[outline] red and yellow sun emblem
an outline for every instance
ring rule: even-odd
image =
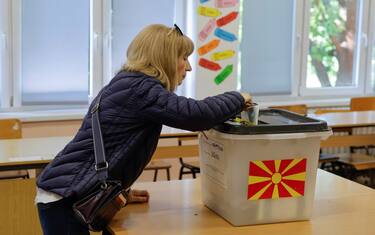
[[[274,160],[254,161],[250,161],[249,168],[248,191],[248,200],[270,199],[270,198],[274,199],[286,197],[296,197],[303,196],[304,192],[306,172],[306,158],[298,158],[296,159]]]

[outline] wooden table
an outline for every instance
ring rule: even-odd
[[[43,168],[45,166],[56,156],[73,137],[70,136],[66,137],[53,137],[31,138],[27,138],[7,140],[0,140],[0,170],[31,169]],[[158,146],[154,154],[153,158],[173,158],[198,156],[199,152],[197,143],[181,145],[181,141],[186,140],[196,140],[198,136],[198,133],[192,132],[173,132],[171,131],[162,133],[159,139],[175,139],[174,144]]]
[[[375,235],[375,228],[374,224],[375,218],[375,190],[369,188],[324,171],[318,170],[316,190],[313,212],[311,220],[306,221],[235,227],[203,205],[201,201],[201,195],[200,180],[167,181],[152,183],[138,183],[133,188],[149,190],[151,196],[149,204],[131,204],[118,213],[110,225],[113,234],[123,235],[148,234],[167,234],[222,235],[226,234],[277,235],[326,235],[350,235],[354,234],[363,235]]]
[[[335,131],[341,128],[346,128],[351,127],[349,128],[358,127],[368,127],[375,126],[375,111],[355,111],[351,112],[347,112],[327,113],[318,115],[314,115],[312,114],[308,116],[310,117],[326,121],[329,126]]]
[[[42,168],[45,166],[55,157],[58,152],[62,150],[67,143],[73,138],[71,137],[44,137],[42,138],[29,138],[6,140],[0,140],[0,170],[28,169],[33,169]]]
[[[314,118],[323,120],[327,122],[328,126],[332,128],[333,132],[346,132],[350,135],[331,135],[328,139],[321,142],[321,147],[355,147],[371,145],[375,145],[375,133],[359,134],[353,134],[353,128],[366,127],[375,127],[375,111],[354,111],[352,112],[345,112],[329,113],[317,115],[310,115]],[[345,175],[350,178],[359,170],[365,170],[372,169],[368,173],[371,181],[375,182],[374,165],[375,167],[375,157],[365,154],[345,154],[340,157],[339,162],[343,163],[352,167],[352,169],[348,169]]]

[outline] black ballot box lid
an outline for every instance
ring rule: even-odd
[[[300,115],[296,113],[284,110],[274,109],[261,109],[259,112],[258,125],[249,125],[234,121],[235,117],[230,119],[225,122],[215,126],[213,129],[223,133],[243,135],[270,134],[295,133],[316,132],[320,132],[329,131],[330,129],[325,121],[320,120]]]

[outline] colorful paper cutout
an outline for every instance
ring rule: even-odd
[[[223,13],[217,9],[208,7],[200,6],[198,8],[198,14],[202,15],[203,16],[213,17],[217,17],[221,15]]]
[[[238,12],[232,12],[220,18],[216,21],[217,26],[220,27],[225,25],[233,21],[237,18],[238,14]]]
[[[199,39],[202,41],[204,41],[209,35],[213,30],[214,29],[216,25],[215,23],[215,19],[210,19],[200,32],[199,35]]]
[[[220,43],[220,40],[216,39],[214,39],[212,40],[206,44],[202,46],[198,49],[198,54],[201,56],[216,48]]]
[[[248,191],[248,200],[271,199],[275,199],[289,197],[299,197],[304,195],[306,172],[306,158],[295,158],[297,159],[274,160],[254,161],[250,161],[249,166]]]
[[[214,82],[218,85],[224,81],[232,72],[233,70],[233,65],[231,64],[232,65],[228,65],[215,77]]]
[[[204,58],[200,58],[199,60],[199,64],[200,66],[213,71],[216,71],[221,69],[221,66],[219,64],[212,61],[208,60]]]
[[[237,0],[215,0],[215,7],[220,8],[224,8],[231,7],[235,6],[238,2]]]
[[[216,52],[211,55],[211,59],[215,61],[227,59],[233,57],[235,55],[235,51],[233,50],[224,50],[226,51]]]
[[[211,0],[200,0],[201,5],[202,4],[209,1]]]
[[[222,39],[226,41],[230,41],[231,42],[237,40],[237,37],[232,33],[226,31],[220,28],[216,28],[214,34],[221,39]]]

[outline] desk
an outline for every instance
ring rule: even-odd
[[[58,152],[62,150],[67,143],[73,138],[71,137],[43,137],[41,138],[29,138],[6,140],[0,140],[0,170],[28,169],[33,169],[42,168],[45,166],[55,157]]]
[[[358,127],[366,127],[375,126],[375,111],[355,111],[351,112],[345,112],[329,113],[317,115],[309,115],[309,117],[326,121],[329,126],[333,129],[346,128],[351,127],[349,128]]]
[[[204,206],[201,201],[201,195],[200,180],[189,180],[147,183],[140,183],[133,186],[133,188],[146,189],[150,192],[150,204],[131,204],[118,213],[110,225],[112,232],[117,235],[154,234],[196,234],[206,235],[210,234],[221,235],[227,234],[276,235],[289,235],[293,234],[304,235],[321,235],[330,234],[350,235],[354,234],[363,235],[375,235],[375,228],[373,224],[375,220],[375,190],[366,187],[324,171],[318,170],[316,191],[312,219],[308,221],[237,227],[233,227],[225,220]]]
[[[352,112],[345,112],[329,113],[318,115],[312,115],[313,118],[324,120],[331,127],[334,132],[344,131],[349,133],[349,135],[340,136],[338,135],[331,135],[328,139],[321,142],[321,147],[357,147],[375,144],[375,133],[363,133],[353,134],[352,128],[367,127],[375,127],[375,111],[354,111]],[[375,163],[375,157],[364,154],[353,154],[342,157],[339,161],[347,165],[353,166],[355,170],[363,170],[374,169]],[[370,181],[374,181],[374,175],[370,172]],[[353,173],[351,170],[351,173],[346,172],[345,174],[350,178]]]
[[[73,137],[69,136],[67,137],[51,137],[31,138],[27,138],[7,140],[0,140],[0,170],[31,169],[43,168],[45,166],[55,157],[57,153],[63,149],[64,147]],[[181,145],[177,144],[183,140],[197,139],[198,134],[194,132],[173,132],[171,131],[162,133],[159,139],[176,139],[176,143],[174,145],[162,146],[158,146],[152,158],[167,158],[190,157],[199,155],[198,146],[197,144]]]

